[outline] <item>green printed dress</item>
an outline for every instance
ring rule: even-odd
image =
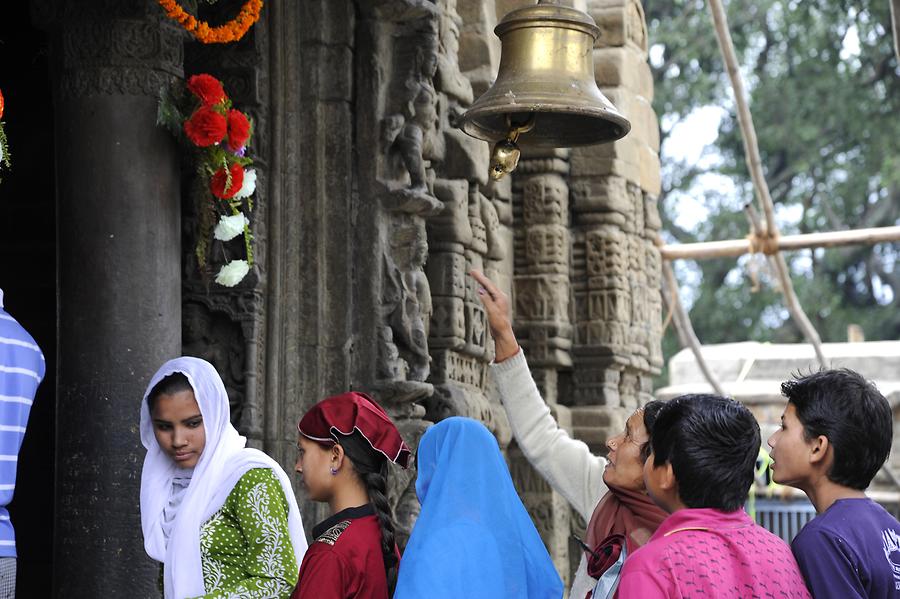
[[[299,572],[288,529],[288,506],[281,483],[273,471],[265,468],[256,468],[245,473],[232,490],[221,509],[202,525],[200,540],[201,557],[204,585],[207,592],[201,599],[238,599],[288,598],[296,585]]]

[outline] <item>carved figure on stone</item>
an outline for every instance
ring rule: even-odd
[[[505,256],[503,241],[500,235],[501,226],[497,211],[492,202],[482,195],[480,196],[481,219],[486,229],[486,236],[487,250],[485,258],[491,260],[502,260]]]
[[[428,248],[424,225],[414,223],[397,227],[392,235],[391,254],[384,254],[385,272],[385,284],[383,298],[383,312],[392,331],[392,339],[409,368],[409,380],[425,381],[430,373],[429,365],[428,336],[430,319],[433,312],[430,287],[424,269]]]
[[[473,238],[469,248],[481,256],[485,255],[488,249],[487,242],[487,232],[480,208],[480,193],[473,189],[470,193],[468,207],[468,217],[473,234]],[[473,265],[479,268],[480,265]]]
[[[474,96],[470,81],[461,73],[458,62],[460,27],[461,20],[454,7],[447,6],[441,18],[440,33],[440,45],[441,51],[438,56],[437,82],[440,90],[463,105],[467,106],[473,102]]]
[[[409,369],[407,364],[400,356],[399,350],[393,340],[393,329],[389,326],[383,326],[378,329],[379,342],[378,351],[377,374],[380,379],[394,381],[405,380]]]
[[[186,302],[182,308],[182,345],[184,354],[202,358],[214,365],[222,378],[228,395],[231,412],[231,421],[237,427],[240,422],[244,404],[245,372],[243,340],[236,323],[233,327],[224,326],[203,306],[194,302]]]
[[[472,302],[466,302],[466,344],[464,348],[465,352],[476,357],[483,357],[486,343],[486,326],[485,315],[481,307]]]
[[[425,216],[435,214],[443,209],[443,205],[429,190],[427,168],[429,159],[434,158],[440,125],[439,106],[440,98],[433,84],[438,64],[438,39],[434,31],[420,33],[417,41],[413,67],[402,87],[404,96],[401,102],[399,114],[395,114],[385,119],[385,133],[390,150],[398,154],[409,176],[410,182],[408,187],[393,191],[393,210]]]
[[[524,216],[526,224],[562,224],[568,207],[568,187],[565,182],[560,176],[552,174],[546,174],[529,178],[524,188]]]
[[[536,267],[558,266],[560,272],[568,272],[568,248],[567,229],[561,225],[532,225],[526,228],[525,237],[525,255],[529,266]]]
[[[454,180],[436,179],[434,185],[436,196],[441,199],[445,207],[442,213],[428,219],[427,224],[432,239],[432,243],[446,248],[446,244],[460,244],[467,246],[472,243],[473,232],[468,218],[469,188],[469,182],[465,180]]]
[[[434,311],[430,331],[433,336],[430,342],[433,347],[457,349],[464,347],[466,326],[464,299],[456,297],[436,297],[434,303]]]
[[[624,276],[627,271],[628,264],[627,249],[627,236],[614,226],[602,226],[588,233],[587,242],[587,268],[589,276],[600,276],[605,275]]]

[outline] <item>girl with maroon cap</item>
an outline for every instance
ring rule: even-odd
[[[407,468],[411,453],[395,426],[383,409],[364,393],[350,392],[323,400],[306,413],[298,425],[299,437],[296,471],[301,474],[310,499],[329,504],[332,515],[313,528],[314,541],[303,558],[299,580],[291,599],[389,599],[396,576],[399,554],[394,538],[393,515],[387,499],[388,461]]]

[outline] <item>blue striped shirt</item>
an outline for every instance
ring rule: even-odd
[[[43,354],[33,338],[18,322],[3,309],[3,295],[0,289],[0,557],[16,557],[14,530],[6,507],[12,499],[15,487],[18,456],[24,435],[30,411],[37,388],[44,376],[46,367]]]

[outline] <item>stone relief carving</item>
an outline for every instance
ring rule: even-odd
[[[376,327],[374,380],[353,381],[371,388],[395,418],[405,438],[414,446],[427,425],[424,415],[434,420],[459,414],[482,419],[506,445],[510,433],[487,376],[492,349],[478,295],[466,271],[481,267],[510,292],[515,285],[516,323],[538,379],[549,382],[544,396],[613,414],[649,398],[650,378],[662,364],[659,346],[659,254],[652,241],[659,224],[653,192],[616,148],[526,155],[513,181],[487,182],[488,146],[453,128],[454,119],[473,101],[472,85],[459,69],[460,21],[455,0],[358,0],[356,10],[369,16],[374,46],[349,48],[357,56],[371,50],[374,69],[346,76],[347,88],[369,77],[374,94],[354,100],[351,94],[337,98],[357,110],[356,120],[375,130],[373,143],[357,149],[375,164],[372,176],[360,175],[360,202],[379,202],[384,209],[370,225],[381,235],[368,266],[378,273],[380,319]],[[59,80],[65,97],[93,94],[155,94],[172,76],[180,76],[183,61],[223,77],[233,98],[253,114],[259,177],[256,226],[258,271],[237,293],[214,293],[190,273],[184,284],[184,351],[208,357],[221,371],[242,430],[261,430],[265,338],[260,335],[266,315],[265,219],[270,119],[268,33],[261,22],[246,43],[215,51],[192,43],[182,57],[182,34],[162,20],[136,25],[126,18],[145,18],[148,2],[101,0],[98,10],[119,14],[114,27],[72,29],[64,44],[73,68]],[[633,0],[588,0],[589,9],[603,29],[602,43],[638,53],[646,51],[646,29],[640,4]],[[562,509],[543,481],[519,461],[512,471],[555,557],[559,557],[558,534],[568,526],[584,527]],[[403,542],[418,511],[412,472],[398,474],[390,492]],[[281,163],[296,164],[305,156],[290,135],[283,146],[271,145]],[[77,15],[76,11],[43,0],[32,9],[48,20]],[[458,0],[467,15],[495,13],[492,0]],[[486,55],[467,58],[467,72],[482,76],[496,60]],[[622,84],[615,91],[629,105],[628,94],[647,94],[648,90],[629,90]],[[564,374],[571,379],[572,396],[559,392]],[[117,54],[113,61],[94,60],[109,48]],[[593,426],[595,437],[603,437],[603,426]]]
[[[439,97],[433,82],[438,68],[438,38],[435,19],[426,18],[414,36],[417,42],[405,52],[398,52],[398,60],[404,62],[411,57],[412,67],[402,80],[398,93],[397,111],[384,120],[384,134],[389,153],[399,158],[410,181],[406,186],[393,186],[386,200],[389,209],[424,216],[435,214],[443,208],[439,200],[435,198],[429,184],[431,160],[440,159],[439,120]]]
[[[399,368],[410,380],[424,382],[429,373],[428,331],[433,310],[430,286],[423,268],[427,257],[428,248],[424,223],[409,223],[393,227],[390,243],[390,252],[384,254],[385,281],[382,307],[384,316],[389,324],[391,340],[398,349],[398,359],[406,363],[406,367]],[[387,350],[392,355],[394,351]]]
[[[164,22],[131,18],[119,7],[95,20],[89,20],[76,12],[61,31],[61,49],[65,66],[57,80],[60,96],[67,98],[95,95],[144,95],[156,97],[160,89],[182,74],[183,52],[179,30]],[[60,21],[51,21],[47,25],[56,26]],[[67,13],[60,8],[57,17]]]
[[[212,313],[206,306],[193,302],[186,302],[182,307],[182,354],[203,358],[214,365],[222,378],[228,395],[232,422],[240,430],[245,397],[245,341],[240,326],[221,313]]]
[[[426,221],[445,208],[435,193],[435,165],[443,159],[443,144],[440,131],[442,98],[434,86],[438,68],[440,6],[427,0],[379,1],[360,4],[367,41],[376,50],[375,77],[363,88],[372,94],[359,102],[367,111],[364,118],[375,124],[380,152],[363,158],[372,179],[366,182],[362,201],[375,201],[379,207],[372,225],[376,232],[373,262],[363,267],[377,272],[376,366],[373,380],[360,381],[390,413],[408,444],[415,448],[428,423],[422,403],[434,393],[429,381],[433,366],[429,340],[446,312],[434,294],[426,271],[434,268],[426,231]],[[388,498],[396,513],[398,542],[405,543],[419,510],[415,489],[415,470],[393,472]],[[449,280],[439,284],[453,285]]]
[[[538,381],[545,401],[554,405],[559,394],[559,369],[572,367],[572,328],[569,313],[571,287],[569,273],[571,236],[569,230],[568,150],[531,151],[524,152],[519,170],[513,177],[513,212],[515,216],[516,253],[514,257],[515,320],[516,332],[527,354],[534,378]],[[567,583],[569,578],[568,553],[569,509],[564,499],[552,490],[517,449],[510,452],[512,474],[543,539]],[[560,427],[571,429],[567,408],[555,404],[554,411]]]

